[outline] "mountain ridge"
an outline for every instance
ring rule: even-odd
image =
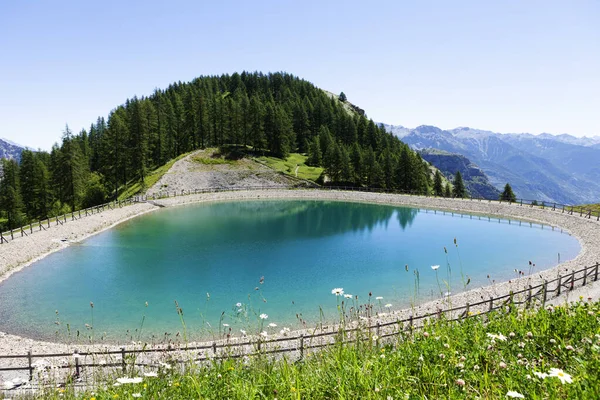
[[[579,138],[566,134],[557,135],[543,134],[539,135],[525,134],[502,134],[484,130],[462,127],[446,130],[431,125],[422,125],[410,130],[402,126],[393,126],[384,124],[384,128],[398,136],[413,149],[419,150],[433,148],[463,155],[482,169],[496,188],[500,190],[508,181],[519,197],[559,203],[577,204],[600,201],[600,158],[600,136]]]

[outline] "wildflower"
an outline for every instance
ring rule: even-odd
[[[444,348],[449,348],[450,347],[448,343],[444,343],[443,347],[444,345]]]
[[[262,331],[260,334],[261,337],[266,338],[268,335],[269,334],[265,331]]]
[[[569,345],[565,346],[565,349],[570,351],[574,351],[574,350],[573,346]]]
[[[376,341],[380,338],[376,335],[373,335],[372,338],[373,341]]]
[[[385,308],[391,308],[392,306],[393,305],[389,303],[385,305]]]
[[[139,393],[134,393],[133,392],[132,397],[136,398],[140,398],[141,396],[141,394]]]
[[[277,324],[273,323],[269,323],[269,327],[273,327],[271,328],[277,327]]]
[[[141,383],[143,379],[144,378],[139,377],[131,378],[122,377],[124,378],[118,378],[117,381],[120,384],[134,384]]]
[[[343,295],[344,293],[343,288],[335,288],[333,289],[332,289],[331,293],[337,296]]]
[[[432,264],[431,269],[435,271],[436,270],[440,268],[440,265],[433,265]]]
[[[556,342],[556,340],[555,339],[551,339],[548,341],[552,344],[555,344]]]
[[[533,374],[537,377],[541,379],[546,379],[544,378],[548,377],[548,374],[546,373],[534,371]]]
[[[443,354],[439,354],[439,358],[444,359],[445,359],[445,355],[442,353]]]
[[[144,373],[144,376],[147,377],[156,377],[159,375],[155,372],[151,371],[152,372],[148,372]]]
[[[290,328],[286,327],[285,327],[280,330],[280,334],[284,336],[288,336],[286,335],[290,332]]]
[[[381,354],[380,357],[380,358],[385,359],[385,354]]]
[[[376,300],[383,300],[383,297],[382,296],[378,296],[377,295]]]
[[[268,315],[263,313],[264,314],[260,314],[260,319],[268,319]]]
[[[510,332],[509,335],[509,337],[514,338],[516,336],[514,332]]]
[[[524,348],[525,347],[525,343],[523,342],[521,342],[517,345],[521,348]]]
[[[551,368],[549,372],[548,377],[554,377],[558,378],[561,382],[562,384],[567,383],[572,383],[573,381],[571,376],[563,371],[563,370],[556,368]]]
[[[236,303],[236,307],[240,308],[241,306],[242,308],[242,304],[243,303],[240,302]]]
[[[516,398],[526,398],[521,393],[514,391],[508,391],[506,394],[507,397]]]
[[[505,369],[507,368],[507,364],[503,362],[500,362],[499,365],[500,368]]]
[[[531,339],[532,337],[533,339],[533,333],[530,331],[526,333],[527,338]]]
[[[463,363],[459,363],[455,366],[460,369],[464,369],[464,365]]]
[[[345,298],[349,299],[353,297],[353,295],[349,294],[345,294],[343,295],[344,297]]]
[[[457,385],[461,386],[465,386],[465,381],[462,379],[457,379],[456,382]]]
[[[425,337],[429,337],[429,333],[425,331],[424,333],[423,331],[423,336]]]
[[[245,335],[246,337],[247,333],[245,330],[241,329],[240,330],[240,331],[244,337]]]
[[[477,371],[481,368],[477,365],[474,365],[473,369],[476,371]]]
[[[224,328],[225,327],[229,327],[229,324],[225,323],[223,323]]]
[[[490,333],[487,333],[487,336],[495,340],[505,341],[507,340],[506,336],[502,335],[503,334],[498,334],[498,335]]]

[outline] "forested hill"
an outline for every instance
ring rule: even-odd
[[[188,83],[177,82],[162,90],[157,90],[149,97],[133,97],[111,111],[107,118],[99,117],[88,129],[75,134],[66,127],[60,144],[55,145],[50,153],[25,152],[20,165],[13,161],[4,161],[6,174],[0,185],[0,206],[8,225],[15,226],[26,219],[42,218],[66,209],[72,210],[114,198],[129,186],[145,182],[148,173],[179,155],[198,148],[236,145],[253,151],[283,158],[291,152],[308,153],[308,164],[324,167],[328,178],[334,182],[407,190],[426,193],[431,185],[428,168],[420,157],[396,137],[365,117],[361,110],[347,102],[344,94],[332,96],[309,82],[286,73],[244,73],[238,74],[200,77]]]

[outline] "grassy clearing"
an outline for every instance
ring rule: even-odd
[[[217,153],[212,153],[211,155],[205,154],[198,154],[192,157],[191,156],[191,160],[197,163],[205,165],[232,165],[236,163],[236,160],[226,159],[221,154]]]
[[[153,186],[173,165],[173,164],[191,153],[185,153],[171,160],[164,165],[156,169],[148,174],[145,179],[145,187],[143,187],[141,183],[137,182],[128,187],[119,194],[118,199],[123,200],[131,197],[141,192],[145,189]]]
[[[189,364],[184,374],[175,365],[165,364],[137,376],[139,382],[122,383],[115,377],[85,393],[76,393],[70,388],[63,389],[49,388],[40,396],[53,399],[127,399],[137,397],[152,399],[228,398],[237,399],[414,399],[464,398],[503,399],[521,395],[529,399],[600,399],[600,307],[600,303],[580,303],[537,310],[515,310],[490,314],[489,321],[476,315],[460,323],[435,320],[413,334],[390,338],[388,343],[367,332],[363,333],[366,340],[336,345],[306,356],[303,361],[273,360],[265,356],[212,362],[206,365]]]
[[[299,153],[291,153],[285,160],[279,158],[264,156],[258,157],[256,159],[274,170],[296,177],[296,167],[298,167],[297,177],[306,180],[316,181],[323,171],[324,168],[307,166],[305,163],[308,157]]]

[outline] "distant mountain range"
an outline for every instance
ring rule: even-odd
[[[415,150],[436,149],[451,153],[463,155],[482,169],[493,186],[501,190],[508,181],[518,197],[568,204],[576,204],[600,202],[600,137],[587,137],[579,138],[565,134],[560,135],[504,134],[464,127],[448,130],[443,130],[434,126],[420,126],[414,129],[384,124],[385,128],[396,135]]]
[[[18,161],[20,161],[21,152],[27,147],[22,146],[5,139],[0,139],[0,158],[15,159]]]

